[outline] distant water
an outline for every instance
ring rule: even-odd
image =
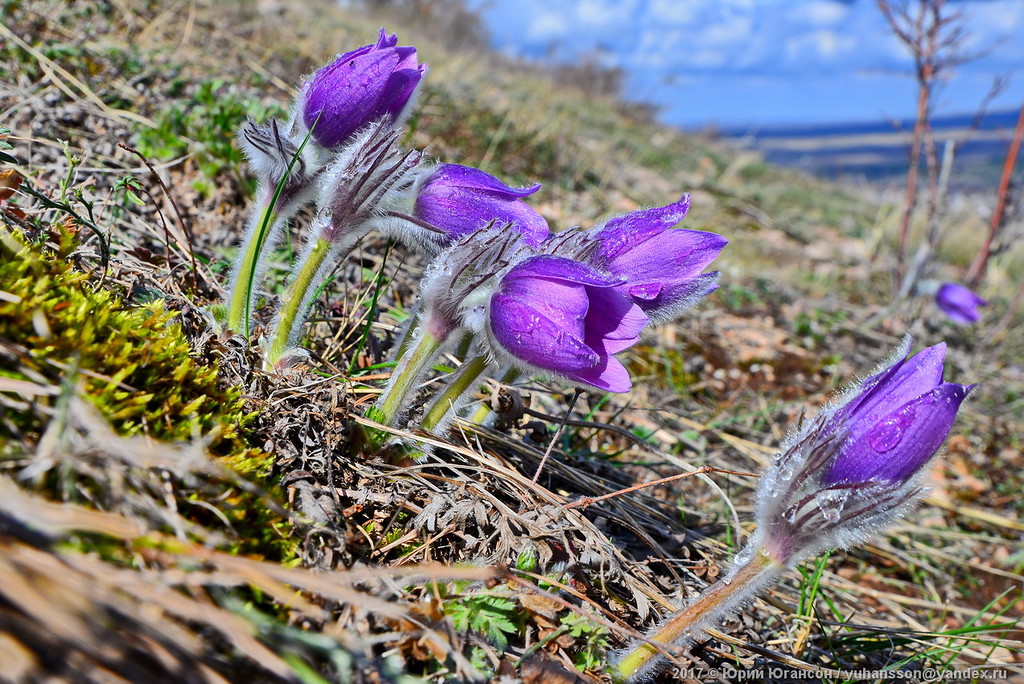
[[[906,173],[913,120],[904,121],[794,126],[727,128],[716,132],[723,137],[738,141],[748,148],[761,151],[769,162],[783,166],[796,167],[817,175],[831,178],[861,180],[877,183],[901,182]],[[940,159],[947,141],[953,141],[955,148],[951,185],[961,189],[983,189],[993,187],[998,181],[1019,111],[989,112],[977,126],[972,126],[974,115],[949,116],[933,120],[932,125]],[[1024,159],[1018,159],[1017,172],[1024,172]]]

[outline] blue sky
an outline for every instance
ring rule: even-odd
[[[468,0],[483,13],[497,49],[518,56],[572,61],[585,56],[625,70],[630,98],[659,104],[664,122],[685,126],[870,121],[911,117],[916,88],[909,72],[913,64],[906,49],[890,34],[873,0]],[[991,109],[1015,109],[1024,101],[1024,0],[961,0],[948,6],[964,14],[970,38],[965,47],[968,53],[984,53],[976,61],[957,67],[937,96],[937,114],[973,113],[997,76],[1009,77],[1009,87]]]

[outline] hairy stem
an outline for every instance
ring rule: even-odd
[[[265,198],[253,211],[242,248],[241,255],[236,263],[230,278],[230,290],[227,321],[229,329],[247,336],[250,334],[251,309],[254,296],[255,282],[261,269],[260,264],[268,238],[284,223],[284,219],[275,211],[273,194],[264,193]]]
[[[748,561],[708,588],[699,596],[680,611],[671,616],[664,624],[648,633],[645,641],[637,642],[613,667],[611,673],[613,681],[621,683],[635,681],[644,675],[662,652],[648,641],[658,642],[667,645],[678,645],[686,639],[699,637],[704,630],[718,622],[724,614],[734,609],[745,600],[752,598],[761,590],[776,579],[783,569],[768,553],[758,550]]]
[[[464,363],[443,393],[437,398],[425,416],[421,425],[423,429],[432,433],[456,407],[461,396],[466,393],[488,367],[487,356],[477,356]]]
[[[436,338],[420,326],[415,335],[414,341],[402,357],[376,407],[381,413],[380,422],[393,426],[406,404],[407,397],[421,376],[429,367],[444,341]]]
[[[272,330],[267,355],[268,365],[274,366],[292,346],[304,321],[313,290],[318,286],[319,275],[329,255],[334,251],[335,245],[323,238],[317,238],[311,249],[307,252],[303,261],[296,273],[294,280],[288,285],[282,296],[282,304]]]

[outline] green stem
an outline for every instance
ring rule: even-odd
[[[231,277],[232,287],[228,310],[228,328],[247,337],[251,334],[252,307],[257,278],[260,272],[260,262],[265,256],[268,241],[277,229],[300,208],[302,203],[293,196],[291,201],[282,201],[282,196],[293,169],[300,158],[307,144],[312,138],[312,131],[319,120],[319,115],[290,160],[284,174],[277,180],[272,193],[267,192],[262,182],[258,191],[263,198],[262,210],[258,206],[252,215],[252,222],[246,227],[246,242],[243,246],[244,253]]]
[[[282,295],[282,305],[271,334],[271,340],[267,355],[267,363],[272,366],[277,364],[298,337],[298,331],[305,319],[305,313],[311,299],[310,295],[316,284],[318,274],[335,244],[323,238],[317,238],[312,248],[307,254],[295,276]]]
[[[405,326],[397,346],[397,350],[394,355],[395,360],[399,360],[404,356],[410,345],[414,334],[418,327],[421,317],[418,310],[413,313],[412,317]]]
[[[414,341],[392,374],[391,380],[377,404],[381,423],[393,425],[405,403],[407,396],[423,373],[430,365],[444,340],[439,340],[425,330],[421,326]]]
[[[759,549],[747,562],[707,589],[699,596],[665,623],[648,634],[646,639],[666,645],[676,644],[687,637],[697,637],[705,629],[719,620],[724,612],[734,608],[744,599],[753,597],[761,589],[776,578],[783,568],[768,554]],[[661,651],[646,640],[634,646],[626,655],[613,666],[610,672],[613,682],[620,683],[628,682],[661,655]]]
[[[463,364],[446,389],[434,403],[425,416],[420,427],[431,433],[455,407],[460,397],[464,394],[486,369],[488,365],[487,356],[476,356]]]
[[[262,208],[257,210],[255,223],[247,232],[250,237],[243,246],[244,252],[235,270],[228,308],[228,328],[241,333],[247,337],[250,333],[251,309],[259,258],[263,255],[264,246],[276,223],[280,218],[274,210],[274,197],[267,195],[267,202]]]

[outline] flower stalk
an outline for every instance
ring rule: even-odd
[[[229,328],[248,337],[251,332],[252,311],[256,285],[265,271],[267,253],[273,248],[285,224],[301,207],[314,187],[312,180],[317,173],[310,170],[311,165],[302,155],[311,138],[310,131],[296,147],[281,133],[275,120],[266,126],[258,126],[250,121],[242,130],[241,136],[255,171],[261,177],[259,194],[261,200],[251,213],[239,257],[236,261],[230,279],[227,323]]]
[[[720,621],[726,615],[770,585],[781,575],[785,568],[764,549],[760,549],[682,609],[673,615],[663,624],[629,649],[611,668],[612,682],[622,683],[636,681],[646,676],[662,654],[663,649],[652,642],[668,647],[672,645],[679,646],[689,641],[700,637],[704,630]]]
[[[295,347],[305,320],[305,314],[310,305],[313,293],[317,291],[325,276],[326,266],[335,261],[330,257],[340,251],[342,246],[320,237],[316,239],[306,253],[293,279],[282,295],[282,305],[274,322],[265,358],[268,368],[274,368],[284,359],[288,351]]]
[[[233,273],[231,281],[227,323],[230,329],[246,336],[250,335],[250,324],[255,282],[255,278],[268,236],[280,230],[284,222],[274,210],[274,205],[271,199],[265,202],[253,212],[250,226],[246,231],[245,240],[241,249],[241,256]]]
[[[430,366],[447,338],[439,338],[421,327],[417,333],[415,339],[396,367],[386,388],[375,406],[378,412],[379,422],[388,425],[394,425],[407,403],[407,397]]]
[[[463,363],[444,391],[435,401],[422,420],[421,427],[428,432],[436,433],[444,427],[450,417],[458,409],[461,397],[463,397],[486,370],[489,365],[487,356],[478,355]]]

